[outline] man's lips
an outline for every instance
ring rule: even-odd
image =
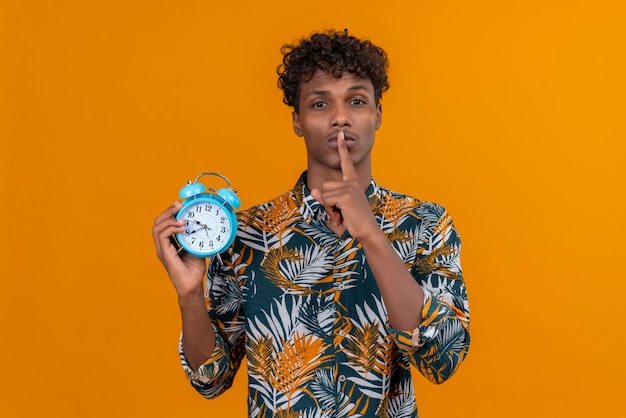
[[[349,150],[356,142],[356,138],[350,134],[344,132],[344,139]],[[337,135],[339,134],[335,134],[329,138],[328,137],[327,142],[331,148],[336,149],[338,148]]]

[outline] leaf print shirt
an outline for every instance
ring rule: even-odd
[[[425,298],[422,310],[422,323],[417,330],[396,330],[389,325],[386,308],[361,246],[348,232],[339,238],[328,226],[326,210],[309,194],[304,172],[292,190],[271,201],[238,213],[239,226],[236,240],[228,251],[210,262],[205,291],[207,308],[216,334],[216,347],[211,357],[196,371],[187,364],[181,343],[179,349],[183,367],[193,386],[205,397],[213,398],[229,388],[242,360],[246,357],[249,379],[248,404],[250,417],[417,417],[417,409],[411,373],[411,365],[433,383],[442,383],[455,372],[469,349],[469,314],[467,296],[459,262],[460,240],[451,218],[441,206],[419,200],[379,187],[373,179],[366,193],[376,219],[395,251],[424,290]]]

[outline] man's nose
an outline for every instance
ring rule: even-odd
[[[349,111],[344,105],[336,105],[334,109],[333,120],[332,126],[351,126],[351,121]]]

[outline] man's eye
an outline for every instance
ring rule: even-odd
[[[357,105],[361,105],[365,104],[365,101],[363,99],[357,98],[358,99],[353,99],[351,102],[352,104]]]
[[[320,108],[325,106],[325,103],[320,101],[316,102],[314,102],[311,106],[311,107],[316,108]]]

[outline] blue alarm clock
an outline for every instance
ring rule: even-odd
[[[174,234],[176,239],[182,250],[201,258],[206,258],[224,252],[232,243],[237,233],[237,220],[235,212],[240,206],[240,200],[235,191],[231,189],[229,180],[221,174],[209,172],[205,172],[198,175],[193,182],[189,181],[187,185],[180,190],[179,197],[184,200],[181,209],[176,215],[176,219],[184,221],[185,232]],[[209,175],[216,176],[225,180],[228,188],[222,188],[218,190],[208,189],[201,183],[199,183],[200,178]]]

